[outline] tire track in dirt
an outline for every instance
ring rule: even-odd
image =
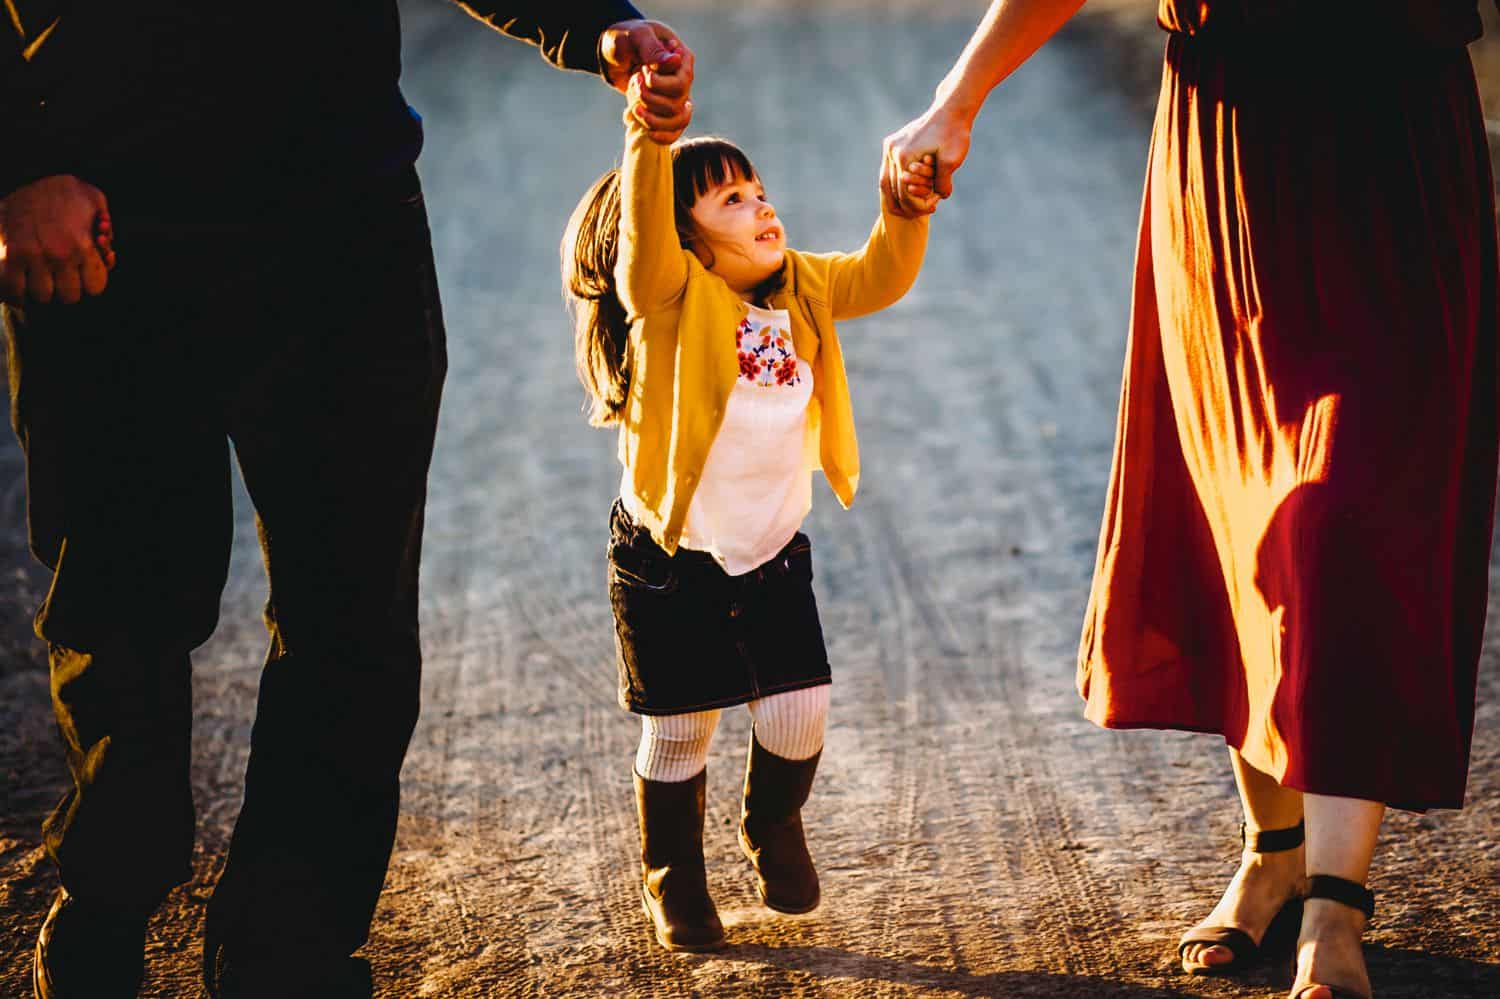
[[[608,733],[614,717],[604,717],[599,710],[586,709],[579,747],[586,759],[597,762],[587,772],[580,791],[582,800],[579,818],[585,827],[587,848],[578,865],[588,873],[579,893],[580,903],[597,905],[601,922],[594,943],[594,956],[603,967],[606,986],[611,990],[627,991],[640,988],[640,982],[660,982],[664,979],[652,966],[662,960],[651,951],[639,891],[639,867],[630,846],[638,841],[633,821],[628,827],[623,819],[628,813],[620,806],[618,785],[600,774],[597,764],[616,755]],[[657,987],[645,990],[653,998],[664,994]],[[604,774],[614,775],[614,768],[605,768]]]
[[[857,694],[874,693],[874,704],[863,696],[856,710],[872,719],[869,731],[882,741],[857,754],[861,759],[876,756],[883,776],[880,791],[882,809],[876,841],[863,845],[863,854],[884,871],[884,884],[875,890],[867,911],[876,921],[865,933],[875,954],[904,958],[913,951],[912,891],[923,873],[931,867],[921,808],[925,778],[941,763],[927,745],[911,736],[921,725],[923,694],[920,688],[926,668],[924,633],[928,630],[907,582],[913,569],[899,550],[900,542],[878,510],[878,502],[862,501],[861,516],[839,527],[857,530],[856,543],[865,563],[859,589],[870,615],[883,626],[877,634],[880,683],[854,688]],[[882,981],[874,984],[872,994],[881,997],[907,994],[899,983]],[[955,963],[951,952],[944,964]]]

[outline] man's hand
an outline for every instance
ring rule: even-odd
[[[969,150],[972,119],[934,107],[885,139],[881,184],[883,193],[897,207],[898,213],[910,217],[929,214],[935,211],[939,199],[945,199],[952,194],[952,175],[962,164]]]
[[[107,202],[100,190],[70,175],[52,175],[23,186],[0,199],[0,299],[13,304],[60,302],[71,305],[86,295],[98,295],[105,289],[114,259]]]
[[[604,74],[610,85],[631,97],[631,109],[654,141],[672,143],[683,133],[691,119],[692,105],[690,94],[694,73],[694,54],[669,27],[656,21],[633,20],[620,22],[605,30],[600,39],[600,55]],[[631,81],[640,71],[636,89],[631,87]]]

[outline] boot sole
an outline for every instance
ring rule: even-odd
[[[767,898],[757,884],[757,893],[763,905],[767,908],[782,914],[795,915],[800,915],[812,912],[820,905],[821,898],[815,900],[810,904],[799,907],[795,907],[778,904]]]
[[[741,827],[737,838],[743,854],[756,872],[755,886],[757,896],[765,907],[781,914],[800,915],[814,911],[821,904],[821,894],[815,896],[810,903],[799,906],[794,906],[776,902],[767,897],[753,857],[751,848]]]
[[[657,926],[656,921],[652,915],[649,903],[646,897],[646,890],[643,885],[641,897],[643,911],[653,930],[653,935],[660,946],[671,952],[694,953],[709,953],[723,950],[727,945],[726,939],[722,936],[713,941],[693,944],[669,943],[663,936]]]

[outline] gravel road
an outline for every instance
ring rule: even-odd
[[[1014,77],[984,111],[957,198],[936,217],[925,273],[899,306],[842,328],[867,470],[853,511],[843,512],[821,483],[809,525],[836,687],[823,767],[805,818],[825,885],[821,909],[794,919],[759,908],[732,833],[749,718],[727,711],[709,763],[709,875],[733,944],[720,956],[669,956],[651,942],[639,908],[630,763],[639,725],[615,706],[610,617],[602,580],[607,511],[618,481],[613,435],[586,428],[557,287],[556,244],[573,202],[620,150],[619,100],[587,77],[558,74],[448,5],[405,2],[407,93],[429,125],[423,165],[451,340],[451,371],[433,474],[424,573],[425,709],[404,772],[404,809],[390,875],[369,946],[385,996],[1256,997],[1284,995],[1291,969],[1274,965],[1239,983],[1189,980],[1176,971],[1175,937],[1211,907],[1235,865],[1238,815],[1226,758],[1216,738],[1152,732],[1105,733],[1084,722],[1073,686],[1074,657],[1108,473],[1148,124],[1138,96],[1119,93],[1100,35],[1071,30]],[[750,152],[797,247],[831,249],[858,246],[873,219],[880,138],[921,110],[983,4],[906,5],[748,1],[653,4],[698,50],[697,132],[724,132]],[[1468,809],[1388,820],[1371,882],[1381,901],[1366,947],[1381,999],[1500,996],[1500,671],[1493,637],[1486,645]],[[24,494],[15,444],[4,435],[0,476],[0,995],[23,994],[32,939],[56,880],[39,849],[39,822],[66,780],[48,709],[45,663],[28,618],[46,583],[24,555]],[[195,880],[173,895],[152,926],[148,996],[193,996],[202,912],[238,807],[264,635],[257,616],[265,588],[243,491],[235,560],[218,635],[197,654],[195,786],[201,830]]]

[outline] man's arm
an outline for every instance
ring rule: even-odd
[[[588,0],[541,9],[541,4],[500,3],[495,0],[454,0],[476,18],[511,37],[537,46],[546,60],[557,67],[597,73],[613,88],[624,93],[637,69],[650,69],[634,102],[653,141],[671,142],[681,135],[691,118],[690,90],[694,71],[694,54],[670,28],[659,22],[647,20],[626,0]]]
[[[66,172],[46,138],[45,107],[25,82],[28,60],[51,34],[55,21],[38,30],[23,23],[14,4],[0,12],[0,301],[20,304],[26,301],[76,303],[82,296],[102,293],[114,260],[107,201],[100,191]]]
[[[468,13],[508,36],[537,46],[545,60],[559,68],[603,74],[599,46],[601,36],[608,27],[620,22],[642,20],[642,14],[626,0],[582,0],[570,3],[503,3],[496,0],[454,0]]]

